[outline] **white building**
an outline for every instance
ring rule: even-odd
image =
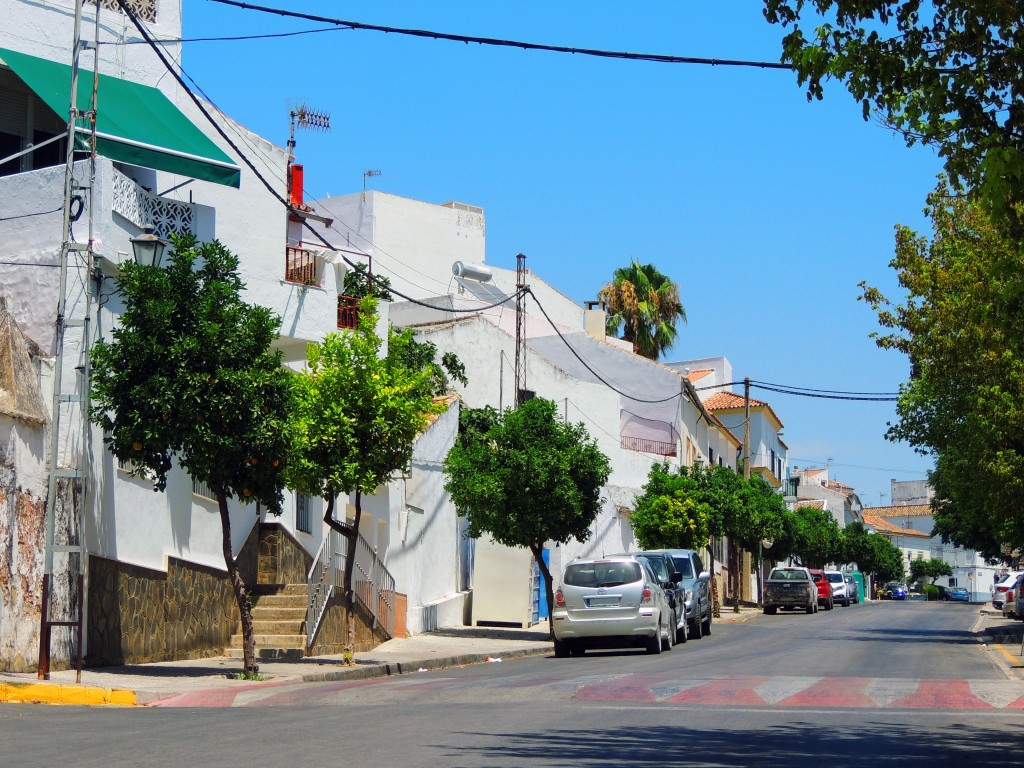
[[[301,365],[307,343],[339,329],[339,294],[348,255],[309,241],[301,221],[317,216],[302,204],[301,173],[291,173],[288,151],[248,131],[207,104],[196,105],[114,2],[101,1],[96,159],[77,156],[71,232],[62,233],[66,142],[75,2],[0,0],[0,294],[8,310],[6,325],[28,340],[29,358],[0,345],[0,370],[16,370],[21,387],[28,375],[35,400],[52,403],[57,352],[64,354],[62,392],[81,395],[87,387],[80,374],[84,334],[70,325],[60,351],[55,333],[62,240],[71,241],[65,319],[88,320],[90,339],[109,338],[123,308],[112,279],[145,225],[154,225],[159,236],[190,230],[201,241],[217,238],[240,257],[245,300],[267,306],[282,318],[280,346],[290,364]],[[58,484],[58,536],[81,520],[84,550],[86,655],[98,661],[181,658],[221,651],[233,632],[233,606],[224,576],[220,522],[211,502],[183,471],[175,467],[163,495],[119,468],[96,429],[83,431],[81,409],[61,410],[58,467],[85,467],[84,496],[63,478]],[[369,512],[361,530],[368,548],[395,571],[394,591],[405,592],[409,630],[460,621],[465,585],[461,529],[444,498],[437,461],[456,435],[456,403],[422,435],[408,476],[396,479],[366,504]],[[0,594],[0,668],[33,668],[37,659],[47,457],[48,427],[0,401],[0,433],[7,447],[0,455],[0,550],[15,554],[0,561],[0,583],[18,576],[26,590],[14,598]],[[248,581],[264,580],[264,572],[305,583],[309,566],[326,542],[320,501],[287,495],[284,513],[275,519],[252,505],[231,504],[233,548]],[[157,41],[181,39],[180,2],[130,2]],[[80,55],[79,110],[91,109],[93,53]],[[65,663],[72,650],[68,632],[54,632],[54,663]],[[97,6],[86,4],[81,36],[93,39]],[[76,592],[73,577],[55,596],[62,609],[70,609]],[[180,59],[180,43],[164,44],[169,61]],[[264,568],[263,545],[275,553],[276,568]],[[169,603],[182,607],[175,617],[166,613]],[[381,329],[386,328],[387,304],[383,304]],[[292,198],[291,216],[282,201]],[[77,572],[75,562],[59,566]]]

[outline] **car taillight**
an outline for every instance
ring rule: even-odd
[[[565,602],[564,595],[560,587],[556,592],[554,596],[555,605],[558,607],[565,607]]]
[[[653,594],[651,589],[649,586],[645,586],[642,592],[641,597],[641,604],[647,604],[652,602]]]

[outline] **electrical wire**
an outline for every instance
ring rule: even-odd
[[[814,389],[790,385],[756,381],[751,379],[751,386],[758,385],[777,387],[792,390],[815,393],[833,394],[840,395],[863,395],[880,397],[883,396],[898,396],[899,392],[864,392],[833,390]]]
[[[336,25],[339,28],[368,31],[430,39],[502,47],[605,58],[663,63],[793,70],[792,65],[776,62],[707,58],[648,53],[638,53],[542,44],[505,39],[462,35],[433,31],[376,25],[256,5],[235,0],[212,0],[217,3],[280,16]]]
[[[206,107],[167,59],[160,47],[125,0],[116,0],[123,14],[127,16],[161,61],[166,69],[184,90],[191,100],[212,126],[242,160],[274,198],[301,220],[304,227],[326,248],[340,253],[340,249],[336,248],[302,217],[302,212],[295,209],[266,179],[247,156],[212,117]],[[460,314],[477,313],[504,303],[528,289],[524,288],[512,295],[490,305],[468,309],[441,308],[406,295],[391,287],[390,292],[411,303],[431,309]],[[357,265],[342,254],[342,260],[350,267],[355,269]]]
[[[63,206],[53,210],[29,213],[6,217],[0,217],[0,222],[11,221],[26,218],[51,214],[60,212],[63,210]]]
[[[271,33],[251,35],[210,37],[165,39],[161,42],[168,44],[176,44],[200,42],[229,42],[281,38],[335,31],[343,31],[347,28],[337,25],[333,25],[329,27],[281,33]],[[141,44],[146,41],[120,41],[100,43],[106,45],[128,45]]]
[[[676,393],[668,397],[659,399],[646,399],[624,392],[609,382],[593,369],[589,363],[581,357],[568,341],[554,322],[550,318],[532,290],[528,286],[524,288],[525,292],[531,295],[547,321],[562,341],[570,351],[584,367],[589,372],[603,384],[620,395],[636,402],[654,404],[666,402],[681,397],[681,393]]]
[[[751,382],[751,387],[754,387],[783,394],[823,399],[853,401],[892,402],[898,401],[900,397],[890,396],[856,396],[825,394],[803,391],[797,391],[764,385],[755,385]]]

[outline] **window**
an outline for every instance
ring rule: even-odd
[[[715,454],[714,449],[709,446],[708,451],[709,465],[713,466],[715,463]]]
[[[310,515],[310,497],[306,494],[296,493],[296,530],[307,533],[312,533]]]
[[[216,496],[207,484],[192,477],[193,495],[211,501],[216,501]]]

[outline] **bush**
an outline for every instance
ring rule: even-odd
[[[928,601],[935,601],[940,600],[940,590],[936,585],[928,584],[924,586],[924,592],[925,596]]]

